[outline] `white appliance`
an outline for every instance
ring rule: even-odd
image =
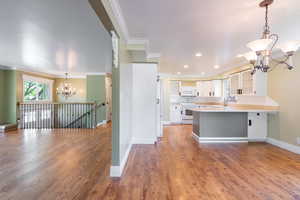
[[[182,113],[181,111],[182,115],[181,117],[182,119],[182,123],[185,124],[192,124],[193,122],[193,114],[192,109],[194,109],[198,107],[199,106],[193,103],[183,103],[181,104],[182,106]]]
[[[194,97],[197,96],[197,88],[195,87],[182,86],[180,89],[180,96],[190,97]]]
[[[178,124],[182,122],[182,113],[181,115],[182,111],[182,106],[179,104],[172,104],[170,107],[170,119],[171,123]]]

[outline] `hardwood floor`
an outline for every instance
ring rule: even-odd
[[[0,135],[0,199],[57,199],[138,200],[142,199],[157,200],[188,200],[201,199],[205,200],[215,199],[219,200],[268,199],[300,199],[300,156],[267,144],[198,144],[191,138],[191,126],[169,126],[164,129],[165,137],[159,141],[157,145],[134,145],[122,178],[118,179],[112,179],[108,177],[111,157],[111,127],[94,130],[72,131],[57,130],[53,131],[35,131],[16,134]]]
[[[0,135],[0,199],[3,200],[9,199],[14,200],[28,200],[47,199],[51,200],[60,199],[85,199],[87,195],[92,188],[102,176],[108,176],[111,159],[111,129],[109,127],[92,130],[93,129],[75,130],[57,130],[53,131],[47,130],[38,131],[30,130]]]

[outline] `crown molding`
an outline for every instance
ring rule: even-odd
[[[35,69],[32,69],[24,67],[9,67],[0,65],[0,69],[5,70],[16,70],[29,73],[40,75],[43,75],[52,78],[65,78],[65,71],[47,70],[43,69],[43,71]],[[101,72],[94,72],[80,73],[76,72],[72,73],[73,72],[68,72],[68,76],[69,78],[78,79],[86,79],[87,76],[98,75],[100,75],[105,76],[110,74],[111,73]]]
[[[121,32],[124,37],[125,41],[128,42],[130,37],[129,34],[128,28],[123,14],[118,0],[108,0],[108,4],[109,3],[113,13],[114,17],[115,17]]]
[[[161,56],[161,54],[159,53],[150,53],[150,51],[147,55],[147,59],[154,59],[162,57]]]
[[[9,67],[0,65],[0,69],[3,70],[16,70],[16,68],[14,67]]]
[[[145,51],[147,59],[156,58],[160,58],[160,54],[159,53],[155,53],[149,52],[149,40],[145,38],[131,38],[129,32],[129,30],[120,5],[118,0],[108,0],[104,1],[107,2],[111,8],[112,12],[112,13],[121,32],[124,37],[125,43],[126,41],[127,50],[132,51]]]

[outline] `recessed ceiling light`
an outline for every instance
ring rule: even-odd
[[[183,66],[185,69],[189,68],[189,65],[185,65]]]
[[[215,69],[219,69],[221,67],[219,65],[215,65],[214,67]]]
[[[182,72],[177,72],[178,75],[182,74],[180,73]]]
[[[201,57],[202,55],[203,54],[199,52],[194,55],[197,57]]]

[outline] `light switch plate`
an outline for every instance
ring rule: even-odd
[[[297,137],[297,144],[299,144],[300,146],[300,137]]]

